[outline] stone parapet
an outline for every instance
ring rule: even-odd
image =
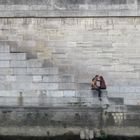
[[[113,16],[117,17],[130,16],[140,16],[140,9],[139,11],[140,4],[139,0],[90,0],[39,0],[41,1],[33,0],[19,0],[21,1],[13,0],[1,0],[0,3],[0,17],[101,17],[99,16],[104,17],[102,16],[108,17]]]

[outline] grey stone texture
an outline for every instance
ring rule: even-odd
[[[124,135],[129,135],[131,129],[131,135],[140,135],[140,114],[139,110],[140,100],[140,50],[139,46],[140,28],[140,14],[139,10],[140,0],[19,0],[0,0],[0,89],[0,134],[19,135],[35,135],[34,131],[38,131],[38,135],[48,135],[47,129],[52,126],[57,127],[70,128],[81,127],[76,129],[77,134],[79,134],[79,130],[84,127],[88,127],[94,129],[98,129],[103,128],[109,134],[113,134],[118,135],[124,133]],[[98,93],[91,90],[90,84],[91,80],[97,74],[102,75],[105,79],[107,85],[107,89],[102,92],[102,102],[98,98]],[[58,135],[57,131],[52,129],[53,135]],[[17,125],[23,126],[19,129]],[[42,127],[47,128],[42,131]],[[13,131],[10,129],[14,127]]]
[[[103,75],[107,84],[107,95],[104,95],[109,98],[110,104],[116,104],[118,103],[126,105],[140,105],[139,99],[140,99],[139,93],[140,89],[139,83],[140,74],[139,70],[140,66],[139,59],[139,33],[140,21],[138,17],[124,18],[107,18],[102,18],[29,18],[0,18],[0,36],[4,37],[0,41],[0,77],[1,81],[0,86],[1,95],[4,96],[3,91],[12,96],[12,91],[19,93],[22,91],[23,95],[28,94],[34,98],[34,91],[39,95],[43,92],[48,98],[52,96],[57,98],[61,96],[59,103],[55,102],[56,98],[52,99],[53,105],[60,103],[62,106],[64,101],[73,100],[74,102],[78,100],[77,97],[85,96],[87,99],[83,98],[79,99],[85,104],[92,105],[91,100],[92,94],[90,90],[90,83],[93,76],[97,74]],[[40,103],[36,97],[30,104],[38,105]],[[14,104],[17,105],[16,99],[13,99]],[[45,101],[49,104],[49,98]],[[31,100],[26,98],[27,100]]]
[[[0,111],[1,116],[0,119],[1,123],[0,125],[1,127],[11,126],[39,126],[37,127],[42,126],[46,127],[53,126],[70,127],[87,126],[92,126],[94,123],[94,125],[97,129],[100,125],[100,119],[97,119],[101,117],[101,109],[102,108],[94,106],[96,107],[89,108],[87,109],[86,107],[68,108],[52,108],[37,107],[39,108],[33,107],[28,108],[24,107],[18,107],[1,108],[1,113]],[[87,119],[85,122],[85,118]],[[92,117],[93,115],[95,116],[93,117]],[[96,111],[96,116],[95,114]]]
[[[140,89],[139,83],[140,74],[139,51],[140,21],[139,17],[128,17],[122,18],[112,17],[108,18],[104,17],[97,18],[92,18],[0,18],[0,104],[1,108],[0,110],[1,134],[7,134],[9,127],[13,127],[17,128],[17,124],[33,129],[31,135],[37,129],[32,127],[40,125],[37,130],[42,129],[42,125],[47,129],[52,126],[63,127],[71,128],[78,127],[78,134],[82,127],[87,126],[88,128],[93,127],[93,129],[103,128],[108,134],[120,134],[124,131],[124,135],[128,135],[126,129],[135,130],[135,135],[139,135],[139,123],[140,113],[138,112],[140,103],[140,97],[139,93]],[[107,90],[102,91],[102,101],[99,100],[97,92],[91,90],[90,84],[91,80],[96,74],[103,75],[107,85]],[[24,130],[20,129],[16,132],[10,130],[9,135],[13,133],[17,135],[21,134],[25,135],[28,133]],[[49,108],[50,111],[45,116],[43,108]],[[118,131],[119,126],[123,128],[122,132]],[[56,131],[52,129],[52,133],[57,135]],[[84,120],[88,120],[88,123],[82,123]],[[44,135],[44,131],[37,134]],[[116,133],[113,132],[116,128]]]
[[[0,17],[86,17],[113,16],[139,16],[140,14],[140,1],[138,0],[18,0],[0,0]]]
[[[0,18],[0,36],[2,37],[0,40],[0,80],[1,78],[0,87],[0,105],[2,106],[45,107],[86,107],[101,106],[106,107],[107,104],[111,106],[106,110],[109,114],[113,112],[127,112],[127,106],[139,106],[140,102],[140,98],[139,94],[140,88],[139,83],[140,74],[139,70],[140,66],[139,59],[139,32],[140,22],[139,18],[132,17],[118,18],[113,17],[109,18],[100,18],[25,18]],[[97,92],[90,89],[90,84],[92,77],[97,74],[103,75],[107,84],[107,90],[103,92],[102,102],[99,101]],[[113,121],[111,124],[106,123],[107,126],[116,125]],[[132,126],[132,125],[127,118],[126,124]]]

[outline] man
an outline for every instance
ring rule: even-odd
[[[92,79],[91,88],[93,90],[94,90],[98,91],[98,95],[100,102],[102,100],[101,97],[101,93],[102,93],[101,89],[106,89],[106,85],[103,77],[98,75],[97,75]]]

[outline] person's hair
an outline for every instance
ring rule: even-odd
[[[94,81],[94,79],[98,77],[100,75],[95,75],[95,77],[91,80]]]
[[[103,80],[104,80],[103,76],[100,76],[100,79]]]

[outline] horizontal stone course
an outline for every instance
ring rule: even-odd
[[[15,75],[26,75],[27,73],[27,68],[20,68],[14,67],[16,68],[10,68],[12,69],[12,73]]]
[[[90,99],[92,98],[79,98],[81,99],[69,97],[68,98],[54,97],[43,98],[33,97],[29,96],[31,97],[26,96],[22,98],[20,96],[16,97],[12,96],[14,97],[1,97],[0,101],[0,105],[3,106],[19,106],[21,102],[22,104],[22,106],[34,106],[38,107],[40,106],[57,107],[62,107],[74,105],[77,106],[75,105],[79,106],[77,105],[90,106],[98,104],[96,105],[98,105],[100,101],[99,102],[98,98]]]
[[[53,75],[58,74],[58,68],[52,67],[53,68],[49,67],[51,68],[27,68],[27,74],[38,75],[47,75],[48,74]]]
[[[140,100],[138,99],[124,99],[124,104],[127,105],[140,105]]]
[[[12,60],[14,61],[10,61],[10,67],[21,68],[23,67],[24,68],[28,67],[27,66],[27,65],[26,61],[22,61]]]
[[[9,46],[2,43],[2,45],[0,42],[0,53],[6,53],[10,52],[10,47]]]
[[[12,75],[13,73],[13,69],[11,68],[6,67],[8,68],[5,67],[0,67],[0,75]]]
[[[0,61],[0,68],[9,68],[10,66],[10,61]]]
[[[20,2],[13,0],[9,0],[11,1],[0,1],[0,11],[1,9],[0,16],[3,17],[72,17],[70,16],[77,17],[84,17],[88,16],[90,17],[97,16],[95,17],[102,16],[139,16],[139,8],[137,1],[139,2],[138,0],[130,1],[132,0],[125,1],[127,0],[113,1],[108,0],[104,1],[96,1],[88,0],[82,1],[84,0],[78,1],[72,1],[70,0],[66,1],[66,0],[62,2],[61,0],[56,0],[58,1],[53,0],[47,1],[48,0],[34,1],[30,1],[32,0],[26,1],[20,1]],[[82,13],[81,11],[82,9]]]
[[[0,53],[0,60],[26,60],[26,54],[24,53]]]

